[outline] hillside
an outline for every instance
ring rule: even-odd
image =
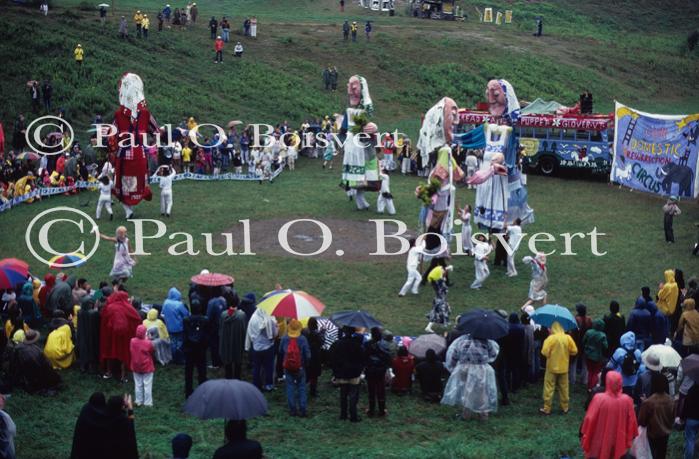
[[[581,90],[588,87],[594,94],[598,111],[610,111],[615,98],[642,109],[675,113],[696,110],[699,105],[696,76],[699,71],[698,54],[684,51],[688,31],[699,22],[699,11],[682,8],[683,2],[619,1],[613,2],[492,2],[515,11],[515,24],[500,27],[477,23],[475,7],[485,2],[461,2],[470,19],[464,22],[429,21],[408,17],[404,2],[398,2],[398,15],[390,18],[349,3],[343,15],[333,0],[301,0],[292,7],[280,0],[264,2],[242,1],[202,2],[199,23],[187,30],[167,29],[158,34],[155,17],[161,2],[132,0],[118,1],[104,28],[100,25],[97,12],[82,2],[71,0],[54,4],[47,18],[40,16],[38,10],[2,1],[0,26],[5,32],[0,57],[5,64],[0,89],[3,99],[0,118],[7,127],[19,111],[29,112],[30,104],[25,82],[31,79],[53,78],[55,105],[66,108],[69,118],[85,125],[96,113],[109,114],[116,106],[116,81],[125,70],[138,72],[145,81],[147,99],[158,121],[177,123],[189,114],[211,123],[223,123],[236,117],[248,122],[279,122],[286,118],[293,122],[342,110],[345,104],[344,83],[352,73],[366,75],[376,107],[376,118],[381,129],[400,128],[415,135],[421,114],[442,96],[449,95],[465,107],[478,101],[488,78],[507,78],[514,86],[520,99],[548,98],[572,104]],[[232,60],[232,43],[227,45],[225,64],[215,67],[207,24],[209,16],[227,14],[233,23],[232,41],[242,40],[246,48],[244,59]],[[131,36],[136,34],[130,17],[136,6],[150,13],[153,22],[149,41],[117,38],[117,19],[124,13],[129,19]],[[342,42],[341,25],[343,18],[374,21],[374,35],[369,43],[361,33],[357,43]],[[341,90],[334,94],[322,90],[321,71],[328,62],[338,66]],[[258,39],[242,38],[242,16],[256,14],[260,21]],[[87,50],[83,76],[78,76],[71,53],[78,42]],[[534,15],[544,14],[544,38],[532,37]]]

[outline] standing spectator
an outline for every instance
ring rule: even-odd
[[[561,408],[564,414],[567,414],[569,409],[569,391],[568,376],[570,357],[577,354],[578,350],[572,337],[566,334],[562,326],[557,322],[553,322],[551,329],[551,333],[545,340],[543,344],[541,353],[546,359],[546,368],[543,393],[544,405],[539,411],[545,415],[550,415],[553,396],[556,388],[558,389]]]
[[[636,348],[642,351],[649,346],[651,342],[653,323],[653,315],[657,309],[649,296],[650,291],[648,287],[643,287],[641,296],[636,301],[634,308],[631,312],[628,320],[626,329],[633,332],[636,340]]]
[[[141,25],[144,40],[148,38],[148,34],[150,23],[150,21],[147,15],[148,14],[144,14],[142,18]]]
[[[250,35],[253,39],[257,37],[257,26],[258,22],[256,16],[253,16],[250,21]]]
[[[211,357],[211,368],[218,368],[222,365],[219,350],[220,332],[219,328],[221,316],[227,308],[227,304],[225,298],[220,294],[208,300],[206,311],[206,315],[209,321],[208,326],[208,339]]]
[[[371,37],[370,36],[372,29],[371,21],[367,21],[365,25],[365,32],[367,40],[370,40]]]
[[[195,24],[198,16],[198,11],[197,2],[193,2],[189,14],[190,15],[192,24]]]
[[[680,215],[681,211],[678,205],[678,198],[672,195],[663,207],[664,217],[664,225],[665,239],[667,243],[675,243],[673,228],[673,218]]]
[[[219,334],[219,349],[221,362],[224,366],[225,374],[226,379],[240,379],[242,371],[243,353],[245,344],[246,330],[246,317],[244,312],[237,308],[235,304],[229,304],[228,309],[222,312],[220,317]]]
[[[42,96],[44,108],[46,112],[51,112],[51,105],[53,89],[50,78],[47,78],[44,82],[42,88]]]
[[[508,390],[515,394],[521,388],[524,376],[522,372],[522,363],[526,357],[526,343],[525,328],[520,322],[519,316],[515,313],[511,313],[508,318],[509,324],[509,329],[508,334],[503,338],[500,356],[504,365],[504,375]]]
[[[311,357],[306,369],[307,371],[307,379],[309,383],[310,393],[311,398],[317,396],[317,383],[322,371],[322,347],[324,343],[324,336],[319,330],[316,318],[309,318],[307,330],[305,330],[310,349]]]
[[[675,340],[681,336],[685,354],[696,353],[699,349],[699,311],[696,310],[695,300],[691,298],[686,298],[682,304],[683,310],[675,336]]]
[[[224,40],[220,37],[222,36],[218,36],[214,44],[215,54],[215,58],[214,63],[222,63],[223,61],[223,56]]]
[[[26,126],[24,114],[20,113],[14,123],[13,128],[12,147],[13,145],[14,150],[21,152],[26,146]]]
[[[212,16],[210,21],[209,22],[210,31],[211,39],[213,40],[217,38],[217,36],[218,22],[214,16]]]
[[[35,114],[39,111],[40,105],[39,98],[40,100],[40,89],[38,81],[33,81],[30,87],[29,91],[31,100],[32,110]]]
[[[377,327],[371,328],[371,340],[366,346],[366,368],[365,372],[367,383],[369,398],[369,406],[367,412],[368,417],[372,417],[376,414],[381,417],[386,415],[386,409],[385,380],[386,372],[391,364],[391,358],[390,351],[387,347],[385,342],[382,338],[381,329]],[[377,400],[378,402],[378,414],[376,411]]]
[[[620,312],[620,306],[617,301],[611,300],[609,307],[610,313],[604,316],[604,331],[606,335],[608,344],[607,355],[610,355],[619,345],[619,340],[625,331],[626,327],[626,322],[624,316]]]
[[[163,28],[164,20],[164,16],[162,10],[160,13],[159,11],[157,15],[158,25],[158,32],[162,32]]]
[[[362,347],[362,339],[361,335],[355,335],[354,330],[350,327],[343,327],[340,339],[333,344],[330,349],[331,363],[335,384],[340,385],[340,420],[347,420],[349,410],[349,416],[350,422],[359,422],[360,419],[357,414],[357,405],[358,401],[360,377],[364,369],[364,353]]]
[[[597,384],[599,379],[599,375],[603,367],[608,346],[607,337],[604,332],[604,322],[601,320],[595,320],[592,327],[583,336],[582,343],[582,348],[584,352],[585,362],[587,369],[587,388],[590,392]]]
[[[17,432],[15,423],[10,416],[4,409],[6,402],[6,396],[0,393],[0,457],[11,459],[15,459],[15,442],[14,440]]]
[[[577,329],[572,331],[571,334],[573,336],[576,346],[579,351],[577,355],[571,359],[571,365],[569,373],[570,381],[571,384],[576,384],[578,377],[578,373],[580,373],[580,379],[583,383],[587,378],[587,374],[585,360],[584,349],[582,345],[582,341],[585,334],[588,330],[592,328],[592,321],[587,315],[587,310],[586,305],[579,303],[575,305],[576,313],[575,319],[577,324]]]
[[[140,10],[136,10],[138,11],[135,13],[133,18],[136,25],[137,35],[138,38],[141,38],[142,34],[142,30],[141,29],[143,16]]]
[[[220,26],[222,30],[222,37],[225,43],[229,42],[230,26],[230,24],[227,18],[223,16]]]
[[[626,456],[628,450],[637,434],[637,423],[632,399],[621,391],[621,376],[616,372],[611,371],[606,373],[605,391],[594,396],[588,408],[580,430],[581,438],[581,445],[586,458],[601,458],[618,459]]]
[[[130,340],[135,336],[137,328],[143,321],[131,303],[125,288],[121,287],[119,291],[114,292],[107,298],[107,302],[100,314],[100,360],[107,370],[104,376],[106,380],[111,377],[110,370],[114,370],[114,375],[123,382],[127,382],[126,369],[130,367]],[[114,367],[110,369],[110,363]]]
[[[425,360],[415,366],[415,376],[420,385],[421,392],[423,399],[432,403],[438,403],[442,396],[442,376],[448,373],[442,362],[437,359],[437,355],[433,349],[428,349],[425,356]]]
[[[688,392],[684,401],[684,407],[682,411],[681,418],[684,422],[685,426],[685,446],[684,459],[693,459],[697,437],[699,433],[699,384],[694,383]]]
[[[333,65],[330,69],[330,82],[332,91],[337,91],[338,73],[337,68]]]
[[[615,350],[607,365],[608,369],[618,372],[622,375],[623,390],[625,394],[632,396],[634,387],[636,384],[639,371],[644,370],[641,366],[641,351],[636,348],[636,338],[634,332],[630,331],[624,334],[620,339],[620,347]]]
[[[349,21],[345,20],[342,27],[343,33],[343,37],[344,41],[347,41],[349,37],[350,29]]]
[[[674,422],[674,402],[672,398],[668,393],[669,387],[667,379],[661,373],[653,373],[651,381],[651,387],[652,395],[641,404],[638,416],[638,424],[647,428],[647,434],[653,459],[665,459],[667,454],[667,449],[669,437],[671,433]]]
[[[189,397],[193,391],[193,378],[194,366],[197,370],[198,384],[200,385],[207,381],[206,350],[208,346],[207,339],[208,318],[202,313],[204,312],[199,300],[196,299],[191,302],[192,315],[184,318],[183,323],[183,336],[184,334],[183,348],[185,356],[185,398]]]
[[[48,14],[48,4],[47,0],[43,0],[40,6],[40,12],[45,16],[49,15]]]
[[[331,86],[330,77],[330,64],[328,64],[328,65],[324,70],[322,75],[323,77],[324,89],[326,90],[330,90],[330,84]]]
[[[170,4],[166,4],[162,11],[162,14],[164,18],[168,25],[168,29],[170,27],[172,10]]]
[[[119,25],[119,37],[123,39],[127,38],[128,34],[127,22],[126,21],[125,16],[121,16],[120,22]]]
[[[79,326],[76,331],[76,345],[78,356],[78,361],[81,371],[86,372],[96,371],[99,363],[99,352],[100,312],[95,303],[94,299],[89,297],[82,302],[78,317]]]
[[[131,370],[133,373],[135,389],[135,402],[136,406],[153,406],[152,392],[153,378],[155,368],[153,360],[154,348],[153,344],[146,336],[146,327],[143,325],[139,325],[136,330],[136,336],[130,340]]]
[[[350,29],[352,37],[352,41],[355,42],[356,42],[357,35],[358,29],[358,25],[356,21],[353,21]]]
[[[79,68],[81,68],[84,58],[84,51],[81,45],[82,44],[77,44],[76,48],[74,50],[74,59]]]
[[[169,290],[167,299],[163,302],[162,309],[162,313],[170,338],[173,361],[177,364],[182,364],[184,360],[182,352],[183,344],[183,322],[184,318],[189,316],[190,312],[181,300],[182,298],[181,293],[174,286]]]
[[[675,271],[671,269],[664,270],[664,276],[665,282],[659,284],[659,290],[657,294],[657,307],[668,320],[672,317],[675,313],[680,292],[678,285],[675,278]],[[674,334],[674,329],[670,331]]]
[[[251,22],[249,17],[246,17],[243,24],[244,30],[244,36],[250,36],[250,32]]]
[[[344,12],[345,2],[345,0],[340,0],[340,12]]]
[[[105,6],[100,6],[99,13],[101,25],[104,26],[106,21],[106,18],[107,10]]]
[[[274,389],[274,343],[278,333],[278,326],[276,321],[261,309],[256,309],[250,318],[246,332],[245,349],[250,352],[253,369],[253,384],[259,388],[269,392]],[[264,387],[262,383],[262,374],[264,374]]]
[[[226,444],[215,451],[213,459],[262,459],[263,455],[263,451],[261,445],[256,441],[247,439],[246,435],[247,429],[247,425],[245,420],[231,420],[226,423],[225,432]]]
[[[298,416],[307,417],[306,369],[310,361],[311,353],[307,338],[301,334],[303,326],[297,319],[292,319],[287,328],[287,334],[280,341],[278,358],[282,361],[283,370],[286,387],[287,402],[291,417]],[[296,401],[298,396],[298,406]]]

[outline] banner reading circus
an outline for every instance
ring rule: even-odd
[[[615,113],[615,125],[614,158],[611,173],[612,181],[631,188],[660,195],[696,198],[699,194],[698,174],[699,170],[699,156],[697,148],[697,138],[699,134],[699,114],[670,116],[650,114],[638,111],[616,102]]]

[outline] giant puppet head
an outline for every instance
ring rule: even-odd
[[[348,80],[347,90],[350,107],[357,108],[365,109],[370,115],[373,110],[373,104],[369,93],[368,84],[365,78],[359,75],[354,75]]]
[[[450,145],[453,139],[453,128],[458,122],[458,108],[456,103],[452,98],[445,97],[426,112],[419,135],[417,146],[423,160],[423,164],[427,164],[429,158],[429,154],[435,150],[445,145]]]
[[[507,80],[490,80],[487,85],[485,96],[489,105],[489,110],[490,114],[496,117],[502,117],[510,121],[515,121],[519,114],[520,106],[512,86]]]

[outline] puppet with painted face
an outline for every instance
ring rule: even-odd
[[[133,207],[143,199],[150,200],[152,196],[148,181],[148,167],[143,144],[146,140],[148,135],[158,133],[158,126],[149,111],[145,100],[142,80],[138,75],[131,73],[125,73],[119,81],[119,100],[120,106],[115,113],[113,124],[116,128],[115,142],[111,142],[112,150],[110,157],[115,169],[113,194],[118,198],[124,208],[127,220],[133,216]]]
[[[426,113],[419,135],[417,146],[423,164],[433,164],[428,180],[428,187],[435,192],[431,197],[430,203],[424,208],[420,219],[423,229],[441,234],[448,238],[452,231],[454,211],[454,183],[462,179],[464,174],[451,154],[451,145],[453,138],[453,128],[458,122],[458,107],[453,99],[446,97],[441,100]],[[435,180],[439,182],[439,186],[429,186]]]
[[[342,179],[342,183],[348,191],[350,197],[354,196],[358,210],[365,210],[369,208],[369,204],[364,195],[364,191],[379,191],[381,184],[379,174],[378,163],[375,152],[377,126],[368,120],[373,111],[373,106],[366,79],[358,75],[354,75],[349,80],[347,88],[349,105],[345,112],[341,132],[345,133]]]
[[[527,195],[521,172],[517,165],[518,142],[512,127],[519,117],[520,106],[512,86],[505,80],[492,80],[488,82],[485,95],[489,105],[490,121],[484,124],[485,148],[481,169],[476,175],[483,179],[476,187],[476,202],[474,208],[474,220],[481,228],[500,233],[507,224],[518,218],[525,224],[533,222],[533,211],[527,204]]]

